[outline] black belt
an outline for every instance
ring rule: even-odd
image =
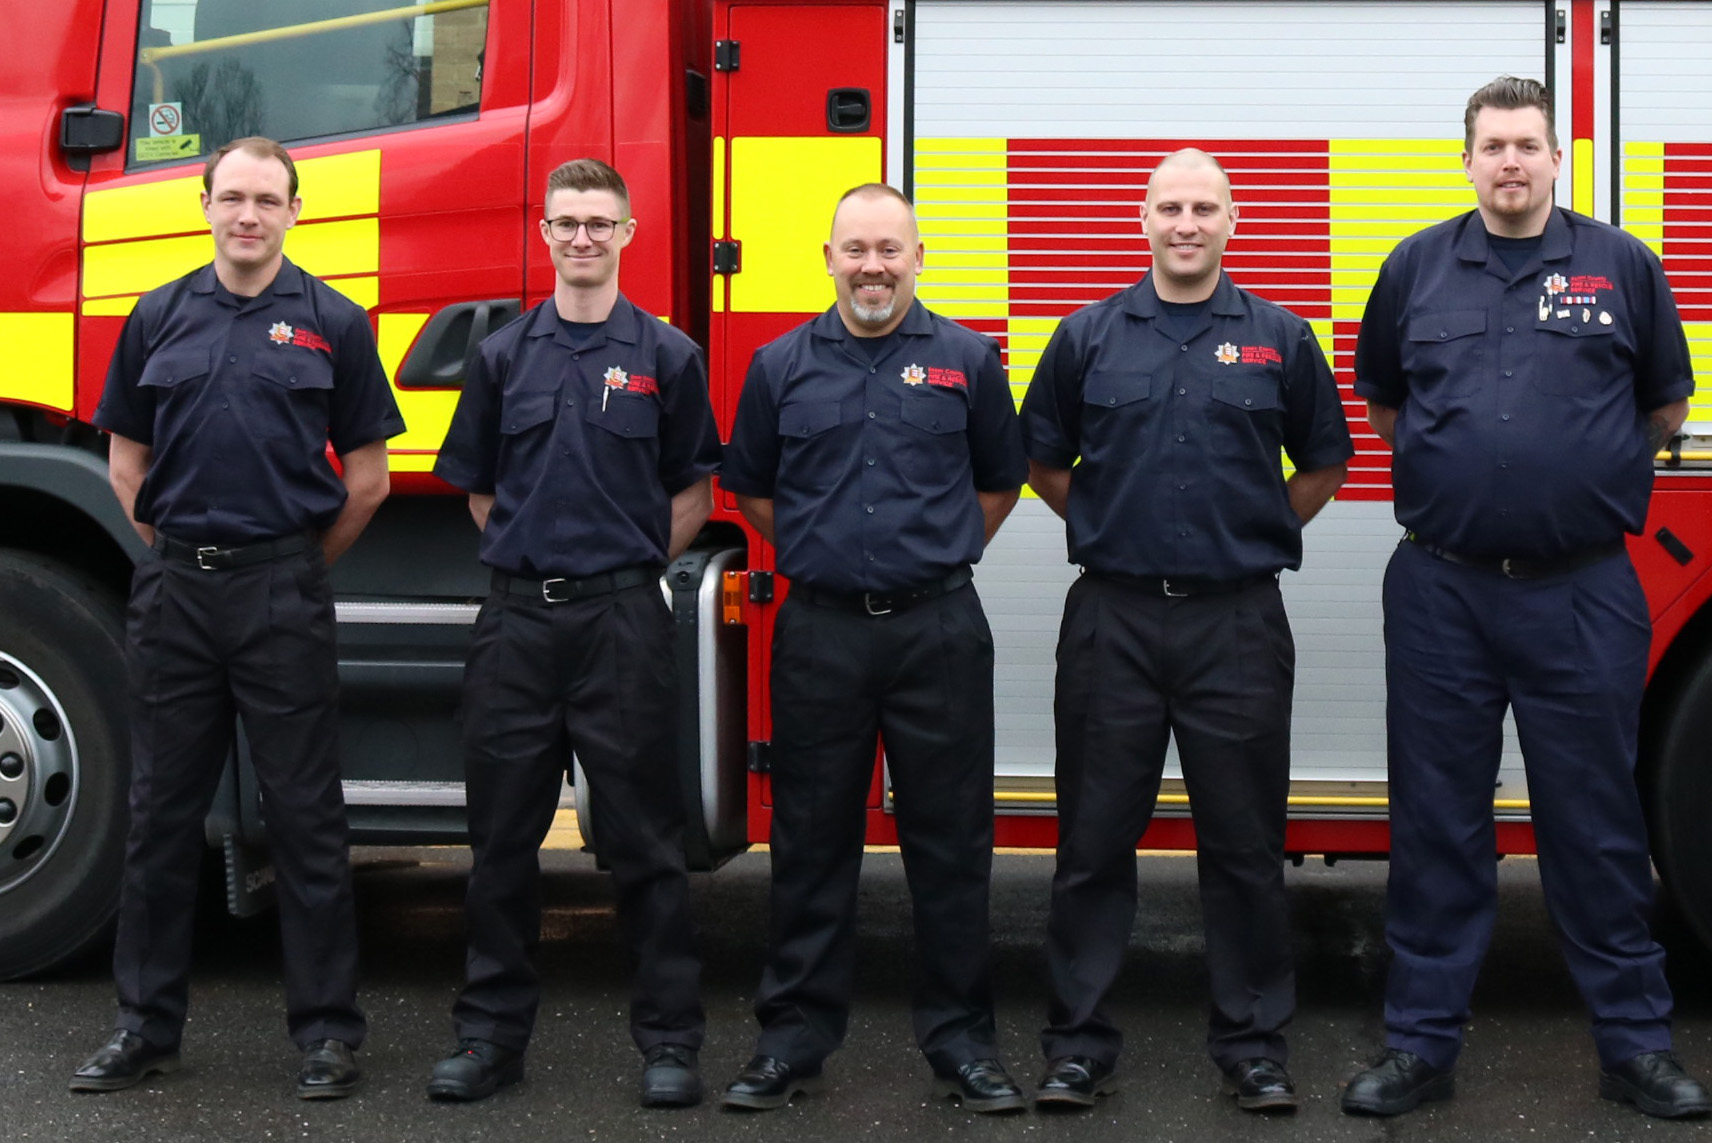
[[[1086,571],[1087,575],[1139,590],[1146,594],[1176,598],[1201,595],[1230,594],[1269,584],[1277,584],[1277,574],[1258,575],[1229,580],[1223,580],[1189,577],[1156,577],[1094,571]]]
[[[1622,540],[1552,559],[1476,556],[1450,551],[1423,539],[1412,532],[1406,535],[1406,539],[1431,555],[1454,564],[1500,575],[1513,579],[1533,579],[1575,571],[1623,553],[1625,546]]]
[[[172,539],[157,531],[153,549],[163,557],[211,571],[243,567],[276,560],[306,551],[318,541],[308,533],[235,546],[201,545]]]
[[[558,577],[543,579],[529,579],[494,570],[491,581],[493,590],[516,596],[539,599],[548,603],[561,603],[613,593],[657,581],[662,573],[657,567],[635,566],[581,578]]]
[[[972,570],[966,565],[937,582],[879,592],[847,592],[831,591],[799,583],[792,584],[790,597],[812,605],[878,616],[900,612],[963,587],[972,580]]]

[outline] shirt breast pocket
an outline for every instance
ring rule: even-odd
[[[841,403],[837,401],[797,401],[780,406],[778,417],[780,448],[778,483],[782,486],[789,486],[793,494],[812,496],[828,493],[835,484],[844,458],[830,432],[840,425],[842,417]]]
[[[651,399],[644,396],[630,396],[608,391],[605,402],[591,402],[585,416],[587,421],[618,437],[629,439],[648,439],[658,436],[659,406]]]
[[[1212,392],[1213,400],[1222,406],[1240,413],[1253,414],[1279,410],[1282,404],[1278,378],[1265,374],[1251,376],[1239,376],[1224,380],[1214,385]]]
[[[968,449],[966,436],[968,408],[961,396],[954,394],[923,394],[919,396],[907,396],[901,401],[900,419],[907,427],[899,460],[900,469],[909,480],[922,484],[942,483],[961,474],[967,467]]]
[[[289,357],[283,354],[264,354],[253,364],[250,391],[252,413],[250,428],[257,436],[325,445],[331,393],[335,382],[331,362],[315,352],[293,352]]]
[[[779,413],[779,435],[787,440],[801,440],[814,437],[831,429],[839,423],[841,415],[840,403],[835,401],[825,402],[797,402],[781,406]]]
[[[210,354],[208,350],[190,351],[179,350],[159,353],[148,358],[138,380],[140,386],[163,390],[176,389],[188,382],[194,382],[205,378],[210,371]]]
[[[1089,375],[1084,383],[1083,400],[1090,411],[1103,409],[1118,410],[1145,400],[1151,396],[1151,375],[1132,371],[1096,371]],[[1145,410],[1129,410],[1133,412],[1141,412]]]
[[[1411,378],[1411,386],[1423,391],[1454,395],[1475,391],[1482,385],[1485,350],[1486,312],[1479,310],[1419,314],[1409,320],[1402,351],[1404,372]]]
[[[1537,358],[1534,364],[1533,384],[1542,393],[1572,396],[1600,396],[1614,383],[1630,384],[1630,370],[1619,361],[1620,339],[1615,336],[1615,327],[1591,321],[1573,322],[1566,319],[1559,319],[1537,327],[1541,335],[1535,339]]]
[[[557,400],[557,392],[553,390],[524,390],[505,393],[502,398],[499,428],[500,434],[505,437],[517,437],[549,421],[553,417]]]

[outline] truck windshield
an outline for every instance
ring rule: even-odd
[[[435,0],[411,5],[395,0],[300,0],[288,6],[245,0],[144,0],[140,22],[127,161],[130,168],[196,160],[235,138],[260,134],[285,142],[390,129],[479,111],[489,0]]]

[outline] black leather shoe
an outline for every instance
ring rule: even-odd
[[[297,1096],[302,1099],[334,1099],[348,1097],[359,1087],[362,1077],[350,1046],[339,1040],[325,1039],[311,1044],[305,1052],[297,1080]]]
[[[697,1105],[702,1099],[702,1087],[695,1050],[683,1045],[665,1043],[652,1046],[644,1054],[644,1065],[640,1085],[640,1102],[642,1107],[687,1107]]]
[[[1632,1103],[1648,1115],[1665,1118],[1686,1118],[1703,1116],[1712,1111],[1712,1099],[1703,1085],[1684,1071],[1671,1051],[1655,1051],[1638,1056],[1601,1073],[1599,1091],[1601,1097],[1615,1101]]]
[[[964,1110],[979,1113],[1022,1111],[1026,1106],[1021,1090],[997,1059],[979,1059],[963,1065],[952,1075],[936,1075],[932,1087],[932,1097],[958,1099]]]
[[[1226,1080],[1235,1089],[1236,1103],[1240,1109],[1252,1111],[1296,1111],[1298,1102],[1293,1083],[1283,1065],[1269,1058],[1253,1058],[1237,1062],[1225,1071]]]
[[[488,1097],[501,1087],[519,1082],[524,1076],[523,1051],[509,1048],[484,1040],[470,1038],[460,1040],[454,1053],[435,1064],[427,1090],[430,1099],[457,1101],[474,1101]]]
[[[68,1086],[73,1092],[109,1092],[131,1087],[153,1074],[167,1074],[180,1068],[179,1050],[154,1047],[138,1035],[129,1031],[121,1030],[114,1033],[109,1042],[84,1061],[75,1072]]]
[[[1359,1073],[1349,1081],[1341,1097],[1341,1108],[1347,1113],[1389,1116],[1407,1112],[1422,1102],[1450,1098],[1456,1089],[1452,1070],[1435,1068],[1414,1053],[1388,1048],[1371,1067]]]
[[[1033,1097],[1035,1104],[1053,1107],[1092,1107],[1098,1097],[1117,1091],[1118,1083],[1112,1066],[1085,1056],[1064,1056],[1051,1059]]]
[[[756,1055],[727,1088],[722,1097],[722,1104],[727,1107],[755,1110],[770,1110],[786,1106],[795,1094],[809,1092],[818,1086],[820,1075],[818,1068],[811,1072],[797,1070],[778,1058],[765,1055]]]

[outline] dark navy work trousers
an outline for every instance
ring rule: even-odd
[[[208,571],[151,553],[137,566],[126,620],[132,756],[131,815],[114,960],[120,1008],[117,1025],[163,1048],[178,1045],[188,1005],[188,983],[198,870],[206,845],[203,826],[241,718],[263,798],[282,937],[288,1032],[298,1048],[329,1037],[359,1047],[367,1026],[355,1003],[358,951],[338,753],[338,691],[333,602],[320,546],[305,552],[241,568]]]
[[[996,1053],[989,966],[988,910],[993,838],[993,643],[981,605],[972,584],[893,614],[874,616],[787,598],[779,610],[773,641],[771,782],[774,805],[771,833],[772,893],[770,952],[754,1010],[762,1028],[757,1051],[811,1072],[844,1041],[856,959],[856,905],[866,819],[878,738],[883,738],[895,798],[898,832],[912,903],[918,965],[913,1000],[915,1039],[932,1067],[943,1074]]]
[[[1295,1011],[1290,927],[1282,868],[1287,803],[1294,645],[1277,584],[1270,580],[1235,592],[1174,598],[1086,573],[1068,591],[1059,644],[1055,702],[1059,841],[1046,943],[1052,996],[1041,1044],[1047,1058],[1081,1054],[1113,1065],[1123,1038],[1104,1006],[1127,952],[1139,903],[1135,848],[1154,812],[1169,739],[1175,736],[1194,821],[1211,999],[1209,1053],[1222,1068],[1256,1056],[1287,1062],[1283,1030]]]
[[[1385,1010],[1388,1045],[1416,1053],[1435,1066],[1448,1068],[1457,1056],[1477,974],[1492,932],[1496,910],[1494,794],[1506,707],[1513,711],[1524,759],[1543,890],[1568,965],[1590,1010],[1594,1037],[1603,1066],[1669,1047],[1671,999],[1661,950],[1648,932],[1653,885],[1646,832],[1634,776],[1638,723],[1650,638],[1648,610],[1630,560],[1623,554],[1573,572],[1525,581],[1450,563],[1405,540],[1391,558],[1384,584],[1392,845],[1386,934],[1393,953]]]
[[[528,1045],[539,1006],[539,979],[534,959],[541,928],[540,847],[550,829],[573,751],[586,777],[601,854],[613,874],[620,932],[636,964],[630,1012],[632,1038],[641,1051],[665,1042],[700,1048],[704,1026],[683,849],[684,811],[676,765],[674,626],[656,582],[558,604],[494,591],[481,609],[466,666],[463,703],[467,803],[473,862],[466,900],[468,935],[466,983],[452,1011],[457,1034],[521,1050]]]

